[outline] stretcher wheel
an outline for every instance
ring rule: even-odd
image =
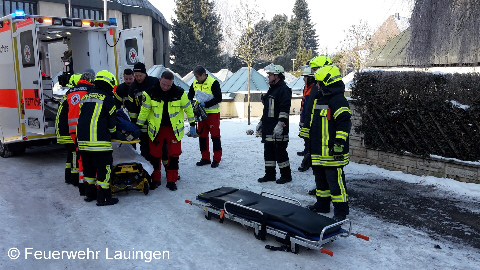
[[[146,195],[148,195],[149,191],[149,185],[148,181],[144,181],[143,189],[143,193]]]
[[[210,220],[211,220],[211,218],[210,213],[209,213],[205,215],[205,219]]]
[[[300,249],[298,244],[296,244],[295,243],[294,248],[292,251],[291,249],[292,253],[297,254],[299,253],[299,249]]]

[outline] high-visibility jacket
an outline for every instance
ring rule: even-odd
[[[84,95],[93,89],[93,85],[89,82],[84,80],[78,80],[77,85],[70,90],[67,96],[68,108],[68,119],[69,133],[72,134],[76,133],[79,114],[80,106],[79,108],[80,102]]]
[[[82,151],[112,151],[111,140],[112,136],[116,131],[116,107],[112,92],[95,86],[90,92],[84,95],[80,103],[80,114],[78,120],[77,138],[79,150]]]
[[[55,128],[57,140],[57,143],[62,144],[74,143],[73,142],[71,135],[70,137],[68,122],[68,104],[67,99],[68,91],[62,98],[60,103],[58,107],[55,123]]]
[[[191,126],[195,123],[193,111],[190,100],[188,99],[187,95],[183,89],[174,85],[172,85],[171,89],[166,92],[172,91],[167,98],[161,96],[166,94],[159,88],[143,92],[143,101],[137,121],[137,125],[144,125],[148,120],[148,134],[151,140],[154,141],[159,132],[162,121],[163,112],[165,104],[166,103],[170,120],[174,134],[178,141],[182,140],[184,133],[184,112],[186,113]]]
[[[188,98],[192,101],[194,96],[197,96],[198,91],[205,93],[209,97],[205,103],[205,113],[220,113],[220,105],[222,98],[220,86],[219,82],[212,77],[207,75],[206,80],[202,83],[200,83],[195,79],[192,84],[189,91]],[[196,103],[199,103],[196,97]]]
[[[262,102],[264,106],[262,118],[262,143],[289,142],[289,115],[291,104],[292,91],[282,79],[275,84],[270,86],[269,90],[267,92],[262,98]],[[279,121],[285,124],[281,136],[273,136],[273,130]]]
[[[311,112],[310,129],[311,157],[313,166],[344,166],[348,164],[349,160],[349,136],[352,124],[351,121],[351,113],[348,102],[344,95],[345,86],[341,80],[328,86],[323,86],[317,94],[314,98],[313,106]],[[333,150],[334,144],[339,144],[343,145],[343,160],[338,161],[333,159]]]
[[[138,116],[142,103],[142,96],[143,92],[152,89],[159,87],[159,79],[151,76],[146,76],[145,80],[140,84],[136,80],[130,85],[128,93],[128,102],[127,107],[131,121],[136,124]],[[141,129],[142,132],[147,132],[147,128],[145,124]]]

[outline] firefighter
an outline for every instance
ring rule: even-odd
[[[265,176],[258,179],[258,182],[276,181],[277,184],[283,184],[292,181],[291,171],[287,149],[289,138],[289,115],[291,103],[292,90],[285,84],[284,68],[279,65],[274,65],[273,63],[264,68],[268,75],[270,87],[266,94],[262,98],[262,102],[264,106],[262,118],[257,126],[257,133],[261,133],[264,146]],[[276,166],[277,162],[279,167],[281,176],[277,181],[276,177]]]
[[[314,74],[319,91],[314,98],[314,104],[311,113],[311,122],[310,131],[312,164],[315,177],[316,189],[316,203],[307,207],[312,211],[323,213],[330,213],[330,199],[334,207],[334,220],[344,220],[349,213],[348,198],[343,167],[349,163],[349,135],[352,124],[351,121],[351,113],[348,102],[344,95],[345,87],[338,67],[331,65],[327,65],[318,69]]]
[[[122,107],[127,108],[128,98],[128,94],[130,85],[133,83],[134,79],[134,74],[132,70],[128,68],[124,70],[123,75],[124,82],[119,85],[116,90],[114,95],[115,97],[116,105],[117,109],[121,109]]]
[[[195,123],[194,116],[191,104],[184,90],[174,84],[174,76],[172,72],[168,71],[164,71],[159,80],[159,87],[152,89],[143,92],[143,102],[137,122],[137,124],[141,126],[148,122],[148,133],[150,140],[150,154],[158,159],[162,158],[162,150],[165,140],[168,145],[168,150],[169,160],[166,171],[167,182],[166,187],[173,191],[177,190],[176,182],[178,177],[179,161],[179,157],[181,153],[181,140],[184,134],[184,114],[186,114],[190,123],[190,131],[193,136],[195,133]],[[153,179],[151,189],[157,188],[160,184],[160,179]],[[156,169],[160,173],[160,164],[157,164]]]
[[[308,112],[304,114],[304,119],[302,127],[301,127],[299,136],[305,139],[305,140],[309,140],[310,122],[310,113],[312,110],[314,99],[317,95],[318,91],[317,84],[313,82],[313,85],[310,91],[310,95],[308,100],[303,104],[303,111]],[[313,73],[321,67],[327,65],[331,65],[332,63],[331,59],[327,56],[323,55],[319,55],[311,59],[308,63]],[[316,195],[316,188],[312,188],[314,189],[308,191],[308,195]],[[311,158],[309,155],[307,163],[308,162],[311,164]],[[304,154],[304,160],[305,158],[305,152]]]
[[[68,114],[69,108],[67,98],[69,93],[68,90],[62,98],[58,107],[55,124],[55,128],[57,140],[57,143],[64,144],[67,152],[67,157],[65,169],[65,183],[77,185],[78,181],[78,174],[78,170],[75,162],[75,168],[72,168],[72,161],[74,156],[76,155],[74,142],[69,132],[68,119]],[[76,85],[82,74],[72,74],[67,85],[71,89]],[[73,181],[75,177],[77,180]],[[73,172],[74,176],[71,176]]]
[[[302,75],[305,83],[301,105],[300,119],[300,123],[299,125],[301,129],[304,126],[306,110],[305,109],[307,103],[308,103],[312,87],[316,83],[310,66],[305,66]],[[304,157],[303,158],[301,165],[298,169],[301,172],[307,171],[311,166],[310,151],[309,138],[304,138],[304,151],[296,153]]]
[[[93,88],[92,83],[95,77],[95,72],[91,69],[86,69],[80,78],[75,86],[70,90],[67,96],[68,108],[68,120],[69,132],[72,139],[75,144],[75,151],[73,159],[72,159],[75,164],[74,168],[78,168],[78,178],[73,180],[75,186],[78,186],[80,195],[85,197],[85,186],[83,183],[84,178],[83,171],[82,160],[79,154],[78,150],[78,146],[76,138],[77,125],[80,107],[79,109],[80,102],[83,96]]]
[[[212,168],[218,167],[222,156],[222,151],[220,135],[220,103],[222,100],[221,88],[219,82],[207,74],[205,68],[201,66],[197,66],[193,71],[195,79],[190,87],[188,95],[189,100],[193,101],[195,96],[195,103],[202,106],[207,114],[207,118],[203,121],[199,121],[197,129],[199,138],[199,143],[201,154],[201,160],[195,164],[198,166],[202,166],[210,164]],[[210,133],[213,146],[213,161],[210,160],[209,144],[209,133]]]
[[[115,138],[116,126],[116,110],[115,101],[113,95],[113,90],[117,83],[115,76],[107,70],[101,70],[96,75],[93,89],[82,98],[80,105],[80,113],[78,121],[77,137],[79,149],[83,160],[84,172],[84,178],[87,183],[85,201],[93,201],[96,193],[97,206],[112,205],[118,203],[118,198],[112,198],[112,194],[110,188],[110,177],[113,161],[111,139]]]
[[[151,89],[158,88],[159,81],[157,78],[147,75],[145,65],[139,62],[135,64],[133,69],[134,75],[134,82],[130,85],[128,95],[128,102],[127,107],[129,114],[132,123],[136,123],[140,110],[142,103],[142,95],[144,91]],[[147,125],[143,125],[141,129],[140,142],[140,147],[141,155],[154,166],[154,169],[158,166],[158,159],[150,155],[149,142],[149,137],[147,131]],[[160,181],[160,174],[158,170],[154,170],[152,176],[152,180],[156,181]]]

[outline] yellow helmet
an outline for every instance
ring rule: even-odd
[[[80,73],[76,73],[72,75],[71,76],[69,80],[69,82],[66,86],[70,88],[71,88],[75,87],[80,79],[82,74]]]
[[[313,68],[317,68],[322,67],[326,65],[331,65],[332,63],[331,59],[327,56],[323,55],[320,55],[315,57],[310,60],[310,67]]]
[[[266,73],[270,73],[277,74],[284,73],[284,68],[280,65],[275,65],[272,63],[270,64],[264,68],[264,69]]]
[[[113,88],[118,85],[118,83],[114,75],[108,71],[106,70],[100,70],[96,75],[95,81],[102,81],[106,82]]]
[[[335,66],[331,65],[327,65],[320,68],[315,72],[314,77],[315,75],[315,80],[318,81],[322,82],[325,86],[327,86],[335,82],[342,80],[341,74],[339,68]]]

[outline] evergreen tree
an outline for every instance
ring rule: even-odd
[[[307,50],[312,50],[313,53],[316,54],[318,44],[316,32],[311,21],[310,15],[310,11],[306,2],[306,0],[296,0],[293,10],[293,16],[289,24],[290,34],[290,40],[289,44],[288,51],[295,52],[304,48]]]
[[[222,68],[223,64],[221,55],[220,42],[222,39],[219,23],[219,17],[214,11],[214,3],[208,0],[176,0],[176,8],[175,13],[178,18],[173,20],[172,35],[173,44],[171,52],[171,56],[174,63],[172,69],[183,76],[189,72],[197,65],[202,65],[211,72],[215,72]]]

